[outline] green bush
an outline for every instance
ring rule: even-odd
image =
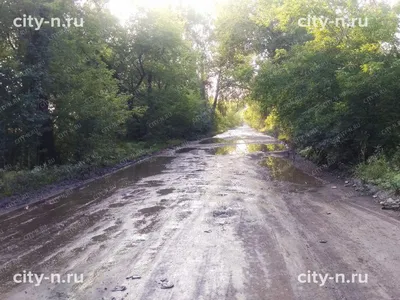
[[[363,180],[369,182],[376,184],[384,188],[389,189],[394,189],[397,193],[400,192],[400,174],[398,170],[394,164],[386,158],[383,154],[381,154],[370,157],[367,162],[358,165],[355,170],[355,174]]]
[[[374,156],[370,157],[366,163],[359,164],[356,168],[356,174],[361,178],[365,180],[374,181],[379,181],[383,179],[387,176],[390,171],[390,167],[388,162],[386,158],[382,155],[378,155],[380,156]]]
[[[390,160],[391,162],[392,168],[397,171],[400,171],[400,149],[398,148],[396,152],[393,155]]]
[[[400,174],[395,174],[391,177],[390,178],[390,187],[398,193],[400,192]]]

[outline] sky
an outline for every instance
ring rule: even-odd
[[[225,0],[110,0],[108,6],[110,10],[114,15],[120,19],[122,23],[126,21],[129,17],[129,15],[135,12],[135,8],[139,5],[141,6],[153,8],[157,7],[176,6],[183,4],[194,8],[197,12],[208,14],[215,15],[216,11],[216,4]]]
[[[110,10],[114,15],[120,19],[121,23],[123,23],[128,19],[131,14],[135,12],[135,7],[140,6],[148,7],[150,8],[170,6],[187,5],[194,8],[196,11],[214,16],[216,15],[216,8],[219,3],[225,2],[230,0],[109,0],[108,6]],[[392,5],[400,1],[400,0],[381,0],[389,3]]]

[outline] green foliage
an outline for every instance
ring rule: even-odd
[[[224,103],[224,109],[220,108],[220,109],[216,111],[215,120],[215,132],[219,133],[238,126],[242,125],[243,121],[243,113],[242,109],[238,109],[237,104],[234,104]]]
[[[255,101],[251,101],[247,103],[247,107],[244,112],[244,119],[247,124],[254,128],[262,131],[262,129],[264,126],[265,117],[262,113],[262,111],[260,103]]]
[[[373,156],[369,158],[367,162],[359,164],[356,169],[356,174],[360,176],[360,178],[364,179],[365,180],[371,180],[379,182],[386,179],[387,176],[390,171],[390,167],[389,163],[385,157],[381,155],[382,156]]]
[[[395,190],[396,192],[400,192],[400,175],[399,170],[397,166],[393,164],[393,159],[390,160],[382,154],[379,154],[372,156],[365,162],[358,165],[355,169],[355,174],[359,177],[368,182],[376,184],[384,188]],[[398,151],[394,156],[396,159],[399,155]]]
[[[400,174],[396,173],[398,174],[393,174],[392,178],[390,180],[390,188],[394,190],[398,193],[400,192]]]
[[[7,190],[17,190],[23,186],[36,187],[63,177],[62,167],[86,163],[78,173],[90,172],[92,166],[106,166],[129,154],[134,156],[138,148],[140,153],[146,147],[162,147],[168,144],[167,139],[178,140],[212,130],[211,112],[205,93],[205,57],[209,48],[206,37],[196,34],[198,26],[209,26],[206,19],[192,12],[167,9],[162,10],[152,9],[138,11],[127,24],[121,26],[101,2],[89,0],[83,4],[72,0],[39,1],[25,0],[20,1],[7,1],[1,4],[0,27],[0,167],[10,166],[19,172],[6,174],[6,182],[14,182],[16,186]],[[40,30],[11,26],[13,19],[24,14],[47,19],[57,17],[64,21],[66,13],[73,17],[84,19],[83,27],[53,27],[44,25]],[[50,171],[41,171],[33,176],[29,171],[50,161],[55,161]]]
[[[332,165],[343,163],[361,162],[373,154],[377,147],[382,147],[386,154],[393,152],[400,141],[398,118],[400,111],[397,96],[400,91],[396,79],[400,74],[400,59],[396,37],[397,27],[397,15],[384,4],[358,6],[355,2],[342,3],[330,1],[325,3],[296,0],[288,0],[280,3],[261,2],[255,18],[268,31],[272,23],[276,32],[271,36],[289,39],[288,43],[277,44],[273,53],[269,52],[269,60],[260,56],[258,73],[253,82],[253,98],[259,102],[259,120],[250,120],[255,127],[269,115],[272,122],[268,121],[270,129],[277,130],[290,138],[298,149],[311,148],[308,152],[317,162]],[[294,35],[298,19],[309,14],[328,17],[332,19],[350,15],[369,19],[368,27],[314,26],[303,28]]]

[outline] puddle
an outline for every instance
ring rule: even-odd
[[[138,185],[138,186],[151,187],[156,187],[164,185],[164,181],[160,180],[149,180],[147,181],[143,181],[143,183],[139,184]]]
[[[262,144],[248,144],[243,140],[230,140],[230,141],[218,138],[211,138],[213,139],[208,139],[201,142],[198,144],[211,144],[222,143],[228,145],[212,148],[205,148],[205,149],[193,147],[189,147],[183,148],[176,150],[176,153],[186,153],[197,150],[202,150],[209,154],[214,155],[242,154],[246,154],[258,152],[266,152],[281,151],[286,149],[285,145],[280,143]]]
[[[234,154],[236,151],[236,147],[234,146],[222,146],[224,147],[220,147],[208,149],[204,149],[206,153],[213,155],[223,155]]]
[[[176,189],[172,188],[165,188],[167,189],[162,189],[157,191],[157,194],[162,195],[163,195],[163,196],[171,193]]]
[[[139,210],[138,212],[147,216],[150,215],[154,214],[166,208],[163,206],[154,206],[145,208]]]
[[[279,143],[273,144],[247,144],[241,140],[236,143],[235,145],[231,145],[213,148],[204,150],[209,154],[216,155],[243,154],[248,154],[258,152],[264,152],[269,153],[267,152],[281,151],[286,149],[284,145]]]
[[[282,158],[270,156],[261,162],[261,165],[269,168],[271,176],[274,180],[285,181],[297,184],[307,185],[314,186],[320,186],[323,184],[319,180],[305,173],[299,169],[293,166],[291,162]]]
[[[143,178],[149,177],[160,173],[166,169],[166,165],[174,159],[173,157],[155,157],[154,159],[145,161],[116,172],[104,178],[91,182],[82,189],[62,196],[59,201],[55,201],[52,205],[54,206],[50,211],[47,206],[40,203],[33,204],[28,211],[23,208],[0,217],[0,228],[7,228],[4,233],[16,232],[15,228],[19,229],[19,237],[23,237],[32,231],[32,228],[39,228],[42,226],[49,227],[66,219],[66,216],[73,216],[85,207],[92,206],[97,203],[110,196],[118,189],[127,185],[132,185]],[[159,182],[146,181],[146,186],[156,186]],[[11,220],[10,216],[17,216]],[[24,222],[26,224],[21,226]]]
[[[199,148],[191,147],[187,147],[185,148],[181,148],[176,150],[175,153],[187,153],[191,151],[197,150]]]
[[[287,149],[286,148],[284,144],[276,143],[274,144],[251,144],[247,145],[247,147],[250,153],[259,152],[259,151],[263,152],[267,152],[280,151]]]
[[[220,138],[209,138],[199,142],[199,144],[207,144],[224,143],[233,143],[236,141],[232,140],[228,140]]]

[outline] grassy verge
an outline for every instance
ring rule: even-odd
[[[355,172],[356,176],[365,181],[370,183],[375,184],[385,189],[394,190],[397,194],[400,193],[400,152],[398,152],[390,158],[385,157],[383,154],[372,156],[369,158],[367,162],[360,164],[356,167]]]
[[[170,140],[165,142],[150,142],[128,143],[121,143],[112,148],[94,153],[92,156],[81,161],[60,165],[55,165],[50,163],[37,167],[32,170],[0,170],[0,198],[21,194],[36,190],[44,186],[51,184],[69,180],[84,180],[100,174],[104,168],[121,165],[166,148],[180,144],[182,140]]]

